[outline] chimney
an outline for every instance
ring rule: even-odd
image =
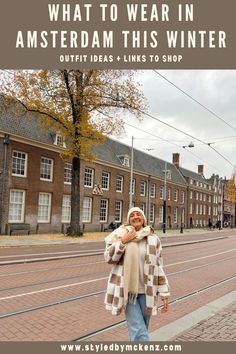
[[[202,175],[203,177],[204,175],[204,165],[198,165],[198,173]]]
[[[178,168],[179,168],[180,162],[179,164],[180,160],[180,154],[178,153],[173,153],[172,156],[172,161],[174,165]]]

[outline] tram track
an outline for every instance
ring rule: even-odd
[[[31,258],[17,259],[2,261],[1,259],[0,264],[0,266],[9,265],[20,264],[49,261],[63,259],[77,258],[81,257],[92,256],[103,255],[104,253],[104,249],[101,249],[97,250],[87,250],[86,252],[81,250],[79,251],[65,251],[62,253],[73,253],[75,254],[60,255],[61,252],[55,252],[43,253],[46,254],[57,254],[57,256]],[[221,236],[219,237],[211,238],[195,240],[179,242],[176,243],[162,244],[163,249],[164,248],[178,246],[189,245],[197,243],[207,242],[221,240],[227,238],[229,238],[229,236]],[[12,258],[15,256],[1,256],[0,259],[7,258]],[[29,255],[27,254],[25,255],[17,255],[17,257],[26,257]],[[40,253],[38,254],[34,254],[37,255],[41,255]]]
[[[107,274],[107,271],[99,271],[101,272],[92,273],[80,274],[68,277],[60,278],[52,280],[49,280],[41,282],[20,285],[13,287],[4,288],[0,288],[0,292],[8,291],[13,290],[30,287],[43,285],[47,284],[60,282],[64,281],[68,281],[79,278],[84,277],[91,276],[95,274],[100,276],[103,275]],[[171,267],[187,263],[192,262],[200,261],[204,259],[214,257],[228,253],[236,251],[236,248],[233,249],[225,251],[215,254],[208,255],[201,257],[190,259],[184,261],[178,262],[176,262],[172,264],[168,264],[164,266],[165,269]],[[224,261],[226,261],[235,258],[235,256],[234,256],[226,258],[217,260],[218,261],[209,262],[202,265],[197,266],[183,270],[180,270],[174,273],[167,273],[168,276],[172,276],[172,275],[190,271],[196,269],[198,269],[204,267]],[[93,264],[107,264],[103,261],[100,262],[92,263],[89,264],[95,265]],[[85,266],[87,267],[89,263],[83,263],[85,264],[79,264],[80,268],[81,266]],[[68,266],[69,268],[73,267],[78,268],[78,265],[74,265],[72,266]],[[65,267],[59,267],[55,270],[61,269],[65,269]],[[4,276],[9,277],[9,274],[5,274]],[[48,272],[48,268],[47,268],[43,270]],[[18,273],[17,275],[22,275],[22,273]],[[38,272],[42,271],[42,270],[37,270],[37,273]]]
[[[236,280],[236,274],[234,274],[234,275],[206,286],[193,291],[178,297],[170,301],[169,304],[171,306],[176,303],[179,302],[187,300],[202,293],[212,289],[225,283],[231,281]],[[94,331],[92,331],[84,335],[70,339],[72,340],[69,340],[73,342],[78,341],[85,341],[95,336],[108,331],[125,324],[127,320],[123,320],[115,322],[111,325],[105,326]],[[163,306],[159,304],[158,309],[159,309]]]
[[[45,304],[38,304],[40,305],[20,309],[0,315],[1,319],[34,311],[38,310],[71,302],[86,299],[86,298],[96,296],[105,293],[105,290],[106,289],[94,292],[76,296],[74,296],[62,299],[58,299]],[[73,283],[68,285],[64,285],[53,288],[47,289],[43,289],[35,291],[28,293],[12,295],[0,298],[0,302],[5,300],[9,300],[14,299],[18,297],[28,296],[37,294],[49,291],[62,289],[68,287],[78,286],[83,284],[87,284],[93,282],[106,280],[109,277],[106,271],[107,276],[97,279],[93,279],[83,282],[77,283]],[[198,269],[208,267],[214,265],[218,263],[227,261],[235,258],[235,255],[230,257],[226,258],[196,266],[185,269],[167,274],[168,278]],[[225,278],[213,284],[203,287],[203,289],[210,288],[215,284],[224,284]],[[178,299],[183,298],[190,296],[190,292],[186,295],[184,295],[176,299],[172,299],[170,303],[175,303]],[[199,293],[202,289],[197,289],[199,290],[194,290],[191,294]],[[228,280],[236,278],[236,274],[227,278]]]

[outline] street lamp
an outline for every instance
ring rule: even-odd
[[[130,172],[130,188],[129,193],[130,191],[129,200],[129,209],[133,208],[132,207],[132,199],[133,183],[133,154],[134,150],[133,146],[134,138],[132,135],[131,155],[131,159]]]
[[[163,233],[166,233],[166,203],[167,187],[167,162],[165,161],[164,178],[164,192],[163,199],[164,197],[163,204]]]

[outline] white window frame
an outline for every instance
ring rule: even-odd
[[[10,190],[9,199],[9,207],[8,222],[11,223],[15,222],[19,223],[23,223],[24,222],[25,210],[25,190],[12,189]],[[12,207],[14,210],[15,206],[17,208],[20,204],[21,208],[20,213],[20,218],[10,218],[10,213],[11,205],[15,205]],[[12,194],[10,193],[22,193],[22,203],[19,203],[11,201]],[[14,213],[12,213],[12,216],[14,216]]]
[[[170,200],[171,198],[171,188],[169,187],[167,191],[168,196],[167,199]]]
[[[64,166],[64,184],[66,184],[71,185],[72,179],[72,163],[66,162]]]
[[[39,193],[38,204],[38,211],[37,222],[40,223],[50,223],[51,217],[51,210],[52,198],[52,194],[50,193],[45,192],[41,192]],[[44,205],[47,209],[47,218],[44,219],[39,215],[40,211],[40,207],[44,207]],[[48,204],[40,204],[40,196],[43,196],[41,195],[45,195],[49,196],[48,200]]]
[[[115,222],[121,222],[122,218],[122,208],[123,204],[122,201],[116,200],[115,203]]]
[[[50,182],[54,181],[53,180],[53,174],[54,160],[50,158],[43,156],[42,156],[40,161],[40,180]],[[42,173],[43,166],[42,164],[46,165],[46,162],[41,161],[44,159],[45,160],[51,161],[51,163],[47,165],[50,166],[50,170],[49,175],[51,177],[47,178],[41,177]]]
[[[126,156],[124,156],[123,162],[123,166],[130,167],[130,158]]]
[[[185,192],[183,191],[181,191],[181,203],[184,204],[185,200]]]
[[[83,199],[82,216],[82,222],[85,223],[91,223],[92,217],[92,211],[93,199],[90,197],[84,197]]]
[[[123,185],[124,177],[120,175],[117,175],[116,178],[116,192],[121,193],[123,192]]]
[[[109,190],[110,182],[110,173],[106,171],[102,171],[101,184],[101,186],[103,190],[107,190],[107,191]]]
[[[159,223],[163,223],[163,217],[164,211],[163,206],[160,206],[159,209]]]
[[[62,207],[61,222],[64,223],[70,223],[71,219],[71,195],[63,195],[62,200]]]
[[[164,186],[160,186],[160,199],[164,199]]]
[[[142,180],[140,184],[140,196],[144,196],[145,198],[146,194],[146,185],[147,185],[146,181],[144,181]]]
[[[142,203],[140,204],[140,208],[144,213],[145,215],[146,211],[146,203]]]
[[[85,167],[84,172],[84,187],[89,188],[93,188],[94,176],[94,170],[93,168]],[[90,181],[92,183],[86,183]],[[91,170],[91,174],[90,172]]]
[[[178,208],[176,207],[174,207],[173,212],[173,221],[176,225],[178,221]]]
[[[134,178],[133,177],[132,184],[132,195],[136,194],[135,193],[135,188],[136,182]],[[130,185],[131,181],[129,178],[129,195],[130,193]]]
[[[101,199],[100,204],[100,222],[107,222],[108,211],[108,207],[109,203],[108,204],[108,199]],[[102,212],[105,211],[105,213]],[[102,205],[103,204],[105,205]]]
[[[156,194],[156,184],[155,183],[151,183],[150,186],[150,196],[151,198],[155,198]]]
[[[28,154],[26,153],[21,151],[13,150],[12,153],[12,176],[23,177],[27,177],[27,173],[28,159]],[[20,168],[22,165],[22,161],[24,161],[23,166],[24,174],[16,173],[13,172],[14,159],[20,160]],[[25,155],[25,158],[23,158],[19,156],[14,156],[15,153]]]
[[[175,188],[174,191],[174,201],[177,202],[178,200],[178,189]]]
[[[150,205],[149,217],[149,221],[150,223],[154,223],[155,208],[155,206],[152,202]]]
[[[193,204],[191,202],[190,205],[189,214],[192,215],[193,213]]]

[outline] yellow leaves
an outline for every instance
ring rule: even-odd
[[[233,175],[233,177],[227,182],[226,189],[226,196],[229,201],[233,203],[236,203],[236,190],[235,179],[235,175]]]
[[[146,102],[143,95],[134,79],[134,71],[107,70],[17,70],[12,73],[14,80],[4,80],[4,90],[9,93],[14,98],[20,101],[32,114],[39,113],[41,118],[44,129],[53,129],[61,134],[66,140],[67,144],[67,148],[64,155],[71,157],[76,156],[85,159],[89,159],[94,158],[90,151],[91,147],[96,144],[105,140],[104,134],[118,134],[124,131],[123,111],[126,110],[140,118],[143,112],[146,108]]]

